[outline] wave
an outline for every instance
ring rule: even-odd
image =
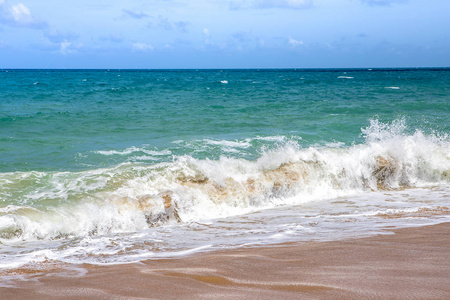
[[[122,151],[110,150],[105,151],[99,150],[100,151],[95,151],[95,153],[108,156],[113,155],[127,155],[137,153],[142,153],[154,156],[159,156],[170,155],[173,153],[169,150],[157,151],[149,150],[142,148],[134,147],[130,147]]]
[[[318,147],[303,148],[295,141],[278,137],[274,140],[283,141],[278,148],[265,151],[255,160],[222,156],[218,159],[199,159],[188,155],[176,156],[172,161],[150,165],[127,162],[112,168],[75,172],[17,172],[0,174],[0,196],[7,205],[0,207],[0,234],[2,243],[11,240],[45,240],[140,230],[170,222],[188,222],[225,217],[283,205],[293,205],[310,201],[327,199],[373,191],[440,185],[450,183],[450,141],[447,135],[426,135],[419,130],[409,134],[404,119],[388,123],[372,120],[369,127],[361,129],[366,142],[346,147],[341,144]],[[249,147],[250,143],[218,142],[207,140],[211,144],[220,144],[224,147]],[[101,153],[106,155],[142,152],[141,148],[130,148],[122,152]]]

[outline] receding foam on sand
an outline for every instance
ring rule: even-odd
[[[328,242],[291,243],[272,246],[234,249],[173,259],[149,260],[143,263],[103,266],[81,265],[55,265],[50,262],[1,273],[3,285],[0,289],[1,299],[97,298],[123,298],[142,297],[156,299],[340,299],[450,299],[450,222],[437,225],[394,230],[396,234],[385,234],[367,238]]]

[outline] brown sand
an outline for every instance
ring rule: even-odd
[[[450,299],[450,222],[439,225],[395,230],[396,234],[333,242],[314,242],[299,244],[285,244],[267,247],[247,248],[195,255],[183,258],[160,260],[150,260],[143,263],[108,266],[78,266],[46,264],[3,274],[0,278],[4,287],[0,287],[0,299],[94,298],[99,299],[234,299],[394,299]]]

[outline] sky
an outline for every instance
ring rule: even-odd
[[[450,67],[450,0],[212,0],[0,0],[0,68],[105,68],[128,69],[239,68],[365,68],[388,67]]]

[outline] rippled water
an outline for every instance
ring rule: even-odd
[[[384,70],[169,70],[165,71],[125,70],[3,70],[0,74],[0,267],[15,267],[34,261],[57,260],[73,262],[116,263],[245,245],[296,241],[337,239],[372,234],[383,228],[425,225],[447,221],[449,214],[450,150],[450,128],[449,69],[388,69]]]

